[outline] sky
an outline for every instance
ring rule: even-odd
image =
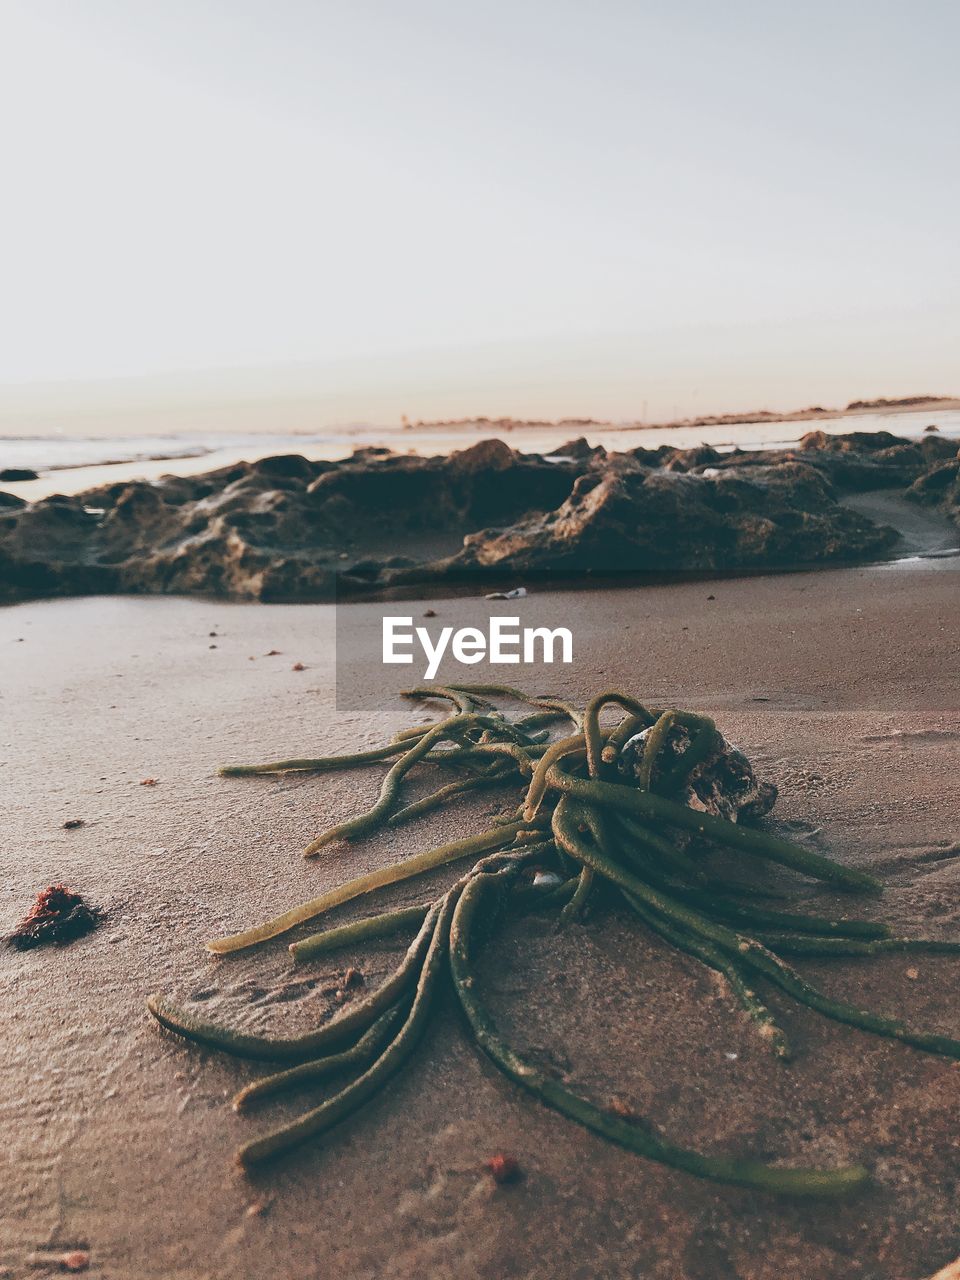
[[[960,166],[958,156],[960,7],[952,0],[728,0],[486,0],[63,0],[0,0],[0,247],[0,432],[85,428],[122,419],[127,429],[185,424],[203,406],[219,422],[298,427],[476,415],[660,420],[699,413],[843,403],[857,397],[960,393]]]

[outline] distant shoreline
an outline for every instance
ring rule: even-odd
[[[554,420],[479,417],[454,419],[406,422],[400,428],[405,432],[480,427],[498,430],[567,428],[581,430],[598,427],[608,431],[668,430],[694,427],[780,423],[853,417],[860,415],[892,415],[929,409],[933,411],[960,409],[960,397],[913,396],[895,399],[879,399],[852,402],[844,408],[828,408],[817,406],[791,411],[756,410],[742,413],[704,415],[661,422],[614,422],[589,418],[565,418]]]

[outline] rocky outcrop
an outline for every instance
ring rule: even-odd
[[[915,441],[901,439],[887,432],[855,432],[842,436],[830,436],[819,430],[805,434],[799,447],[804,457],[831,479],[835,486],[843,490],[863,491],[881,488],[902,488],[911,484],[920,475],[956,453],[956,442],[936,435],[926,435]]]
[[[311,462],[297,455],[276,456],[198,476],[106,485],[73,498],[56,495],[31,504],[0,491],[0,598],[97,592],[200,593],[254,600],[317,599],[485,572],[720,572],[834,563],[881,556],[896,535],[843,505],[842,494],[867,488],[902,488],[918,501],[942,504],[960,520],[960,486],[955,443],[933,433],[916,442],[862,432],[836,438],[812,431],[797,449],[759,452],[661,448],[612,453],[575,439],[549,458],[519,453],[495,439],[445,457],[422,458],[370,448],[342,462]]]
[[[737,569],[776,568],[859,559],[880,554],[896,540],[896,533],[839,504],[826,480],[814,469],[793,461],[778,465],[724,470],[710,476],[666,468],[586,473],[578,479],[569,498],[554,511],[526,519],[501,532],[485,531],[468,536],[462,551],[448,563],[450,569],[501,567],[517,571],[554,571],[558,573],[726,571]]]
[[[938,505],[949,514],[956,524],[960,525],[960,449],[953,457],[934,466],[917,477],[906,491],[906,496],[912,500],[928,505]]]
[[[332,599],[341,575],[354,588],[374,582],[385,572],[420,564],[460,545],[465,534],[490,524],[509,522],[536,510],[554,508],[571,492],[576,468],[517,453],[496,439],[445,457],[425,458],[364,449],[343,463],[311,462],[299,456],[281,456],[226,468],[198,477],[167,477],[156,483],[117,483],[71,498],[56,495],[21,508],[0,506],[0,600],[36,595],[100,592],[203,593],[250,599]]]

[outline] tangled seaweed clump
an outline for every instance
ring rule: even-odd
[[[8,943],[17,950],[27,950],[49,943],[64,945],[97,928],[102,918],[100,909],[90,905],[79,895],[63,884],[51,884],[40,892],[30,910],[7,939]]]
[[[299,1118],[239,1148],[240,1165],[254,1167],[324,1133],[371,1098],[408,1059],[429,1021],[444,976],[448,974],[474,1040],[503,1073],[554,1109],[624,1148],[703,1178],[797,1196],[831,1196],[855,1190],[869,1179],[865,1167],[795,1168],[696,1152],[672,1144],[620,1107],[601,1108],[519,1053],[503,1038],[485,1004],[474,969],[479,942],[506,912],[557,911],[562,921],[578,917],[592,898],[618,899],[649,931],[723,976],[732,994],[776,1058],[789,1059],[790,1044],[758,990],[765,983],[824,1017],[959,1060],[960,1042],[832,999],[804,978],[785,957],[867,956],[890,951],[960,952],[960,944],[895,936],[884,923],[774,910],[757,887],[709,871],[704,845],[781,865],[838,889],[876,894],[878,880],[739,820],[763,815],[774,804],[776,789],[757,780],[747,758],[730,746],[709,717],[675,709],[649,710],[631,696],[610,690],[595,696],[583,710],[559,698],[535,697],[501,685],[411,689],[409,697],[446,699],[455,709],[446,720],[403,731],[382,747],[349,755],[222,768],[224,776],[319,772],[391,761],[376,802],[370,809],[321,833],[304,851],[310,857],[335,840],[359,838],[382,826],[406,822],[467,791],[524,780],[526,793],[516,812],[481,831],[356,878],[257,927],[207,943],[212,954],[227,955],[275,938],[343,903],[470,856],[477,862],[436,900],[375,915],[290,943],[292,958],[301,963],[341,946],[407,931],[415,935],[398,967],[379,988],[345,1008],[318,1029],[290,1039],[243,1033],[203,1020],[161,996],[151,996],[147,1006],[162,1026],[191,1040],[243,1057],[285,1064],[283,1069],[248,1084],[233,1100],[238,1111],[278,1092],[342,1075],[350,1083]],[[434,766],[457,775],[426,797],[405,804],[400,794],[407,774]],[[511,721],[489,699],[517,699],[531,710]],[[614,728],[601,724],[601,712],[611,704],[625,713]],[[549,725],[569,720],[573,732],[551,742]]]

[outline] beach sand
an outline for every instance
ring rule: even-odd
[[[541,1106],[497,1074],[473,1049],[449,1005],[388,1091],[318,1143],[251,1180],[230,1165],[235,1145],[295,1110],[287,1101],[239,1118],[227,1099],[255,1068],[174,1040],[147,1017],[143,1000],[153,990],[203,1001],[212,1015],[253,1030],[305,1028],[332,1000],[324,993],[352,963],[375,985],[400,947],[340,953],[293,972],[282,944],[217,962],[202,949],[204,938],[256,921],[357,873],[479,825],[508,802],[496,792],[309,863],[298,852],[315,831],[373,794],[380,773],[218,780],[217,763],[370,746],[423,712],[386,703],[386,716],[334,709],[333,607],[236,605],[201,600],[112,598],[31,603],[0,610],[0,768],[3,928],[11,928],[44,884],[62,879],[108,911],[101,929],[63,950],[0,951],[2,1033],[0,1260],[18,1278],[34,1249],[89,1246],[92,1275],[123,1280],[275,1280],[341,1276],[346,1280],[640,1280],[920,1280],[960,1253],[960,1071],[955,1064],[839,1026],[773,997],[797,1054],[789,1067],[773,1061],[710,973],[641,932],[624,915],[600,911],[559,933],[541,919],[509,926],[485,952],[483,982],[500,1023],[517,1043],[601,1101],[620,1096],[670,1138],[705,1150],[801,1163],[866,1161],[876,1184],[847,1203],[804,1204],[711,1185],[616,1149]],[[539,612],[576,622],[577,665],[553,670],[550,686],[580,700],[606,686],[627,688],[650,702],[706,709],[781,789],[776,826],[851,864],[875,869],[889,884],[882,900],[842,904],[936,935],[960,937],[960,615],[955,571],[869,569],[552,595]],[[834,994],[955,1034],[960,1026],[959,964],[948,957],[894,956],[803,965]],[[516,1156],[525,1178],[497,1188],[481,1165],[497,1151]],[[341,654],[341,692],[379,681],[378,671]],[[799,902],[825,910],[839,901],[784,873]],[[430,601],[447,624],[468,619],[468,600]],[[475,679],[502,678],[502,668],[475,667]],[[376,900],[413,901],[417,887]]]

